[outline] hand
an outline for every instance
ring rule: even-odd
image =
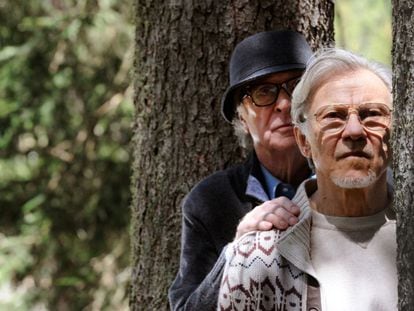
[[[274,227],[279,230],[283,230],[297,223],[300,210],[298,206],[296,205],[286,197],[279,197],[272,200],[264,202],[263,204],[257,206],[243,217],[237,228],[236,239],[248,232],[255,231],[265,231],[270,230]]]

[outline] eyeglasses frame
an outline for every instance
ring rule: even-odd
[[[266,107],[274,105],[279,97],[281,89],[282,91],[282,88],[291,99],[292,93],[287,88],[287,83],[294,80],[298,80],[294,87],[292,91],[293,91],[296,86],[299,82],[302,76],[303,75],[299,75],[289,79],[281,83],[258,83],[251,85],[246,86],[243,92],[242,93],[243,95],[241,99],[241,103],[246,97],[250,97],[252,103],[257,107]],[[260,86],[261,85],[272,85],[276,86],[277,90],[277,96],[276,96],[274,101],[268,104],[262,105],[257,104],[253,98],[250,90],[254,87]]]
[[[320,127],[323,132],[328,132],[332,134],[336,134],[342,132],[345,128],[349,120],[351,113],[356,113],[357,116],[360,123],[366,130],[375,132],[388,129],[391,127],[392,115],[392,109],[387,105],[383,103],[374,103],[368,102],[366,103],[348,104],[344,104],[336,103],[323,106],[318,108],[316,112],[311,115],[315,118],[315,120]],[[347,107],[348,111],[347,117],[345,121],[342,126],[334,131],[324,130],[323,127],[318,119],[318,115],[320,114],[321,109],[329,106],[333,107],[336,106]],[[359,110],[352,107],[359,107],[362,105],[370,105],[368,104],[374,105],[378,105],[382,107],[388,113],[385,117],[387,118],[387,123],[383,124],[384,128],[375,129],[367,127],[366,126],[361,119],[359,115]],[[302,123],[305,123],[309,118],[305,116],[302,116]]]

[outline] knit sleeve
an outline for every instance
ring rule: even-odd
[[[279,232],[273,229],[272,231],[248,233],[236,241],[229,245],[226,251],[226,261],[219,294],[217,310],[255,310],[270,309],[277,304],[277,297],[276,284],[278,269],[280,265],[280,256],[277,251],[276,244],[279,237]]]

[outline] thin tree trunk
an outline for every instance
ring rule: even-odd
[[[242,153],[234,137],[231,126],[225,123],[220,114],[220,99],[227,85],[227,69],[229,57],[235,44],[247,35],[260,31],[281,28],[296,29],[304,33],[314,48],[333,41],[333,2],[328,0],[298,1],[212,1],[156,0],[150,1],[136,0],[136,76],[135,95],[136,117],[134,141],[134,159],[132,183],[133,198],[132,207],[132,260],[133,270],[131,283],[130,306],[132,310],[168,310],[167,290],[177,271],[180,243],[180,232],[181,220],[180,203],[183,197],[197,181],[214,171],[241,160]]]
[[[413,310],[414,302],[414,186],[414,28],[414,17],[413,13],[414,2],[410,0],[393,0],[393,74],[394,109],[393,148],[394,182],[395,190],[394,205],[397,211],[397,240],[398,248],[397,263],[399,275],[399,285],[398,289],[399,301],[399,310]]]

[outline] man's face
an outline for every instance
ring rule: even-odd
[[[391,108],[391,94],[381,79],[369,71],[361,69],[357,71],[339,74],[331,77],[316,90],[306,115],[308,116],[308,136],[298,140],[303,153],[313,159],[318,179],[323,178],[328,178],[339,187],[348,188],[360,188],[369,186],[385,172],[390,156],[389,144],[390,128],[390,118],[384,118],[383,115],[388,115]],[[297,137],[298,130],[294,129]]]
[[[283,87],[279,92],[277,99],[271,105],[259,107],[255,104],[252,96],[247,96],[242,100],[240,112],[240,116],[243,124],[246,131],[251,135],[256,152],[267,151],[281,151],[292,147],[296,147],[293,131],[293,127],[290,115],[291,101],[290,95]],[[302,71],[287,71],[269,75],[264,78],[257,81],[251,86],[251,89],[257,91],[257,88],[270,86],[276,84],[281,84],[287,81],[293,81],[302,74]]]

